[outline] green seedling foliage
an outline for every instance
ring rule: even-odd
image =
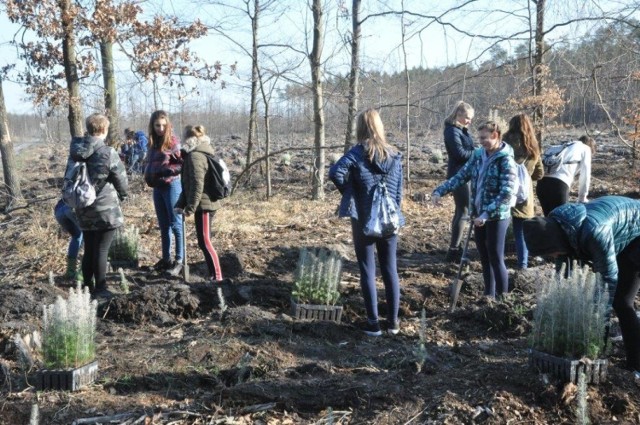
[[[118,229],[109,250],[109,256],[110,260],[134,261],[138,259],[139,235],[139,229],[135,226],[130,226],[123,230],[122,228]]]
[[[342,260],[340,254],[336,251],[320,248],[304,248],[300,250],[296,270],[294,276],[294,283],[292,293],[293,298],[299,303],[326,305],[335,305],[339,298],[339,292],[338,288],[340,283],[342,270]]]

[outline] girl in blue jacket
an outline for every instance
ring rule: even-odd
[[[379,336],[383,333],[379,324],[376,285],[376,271],[374,250],[377,250],[385,292],[387,307],[388,332],[394,335],[399,332],[398,312],[400,292],[396,261],[397,238],[395,234],[385,238],[368,237],[363,232],[363,224],[371,214],[372,204],[372,195],[379,180],[384,179],[389,193],[397,205],[400,219],[400,225],[404,225],[404,218],[400,210],[403,180],[402,169],[402,155],[386,141],[383,125],[378,112],[374,109],[368,109],[358,115],[356,134],[358,142],[353,148],[330,168],[329,177],[334,183],[342,195],[339,211],[339,217],[350,217],[351,221],[354,247],[360,271],[360,281],[368,320],[364,327],[364,332],[370,336]]]
[[[473,218],[475,240],[482,264],[484,285],[484,295],[492,298],[508,293],[508,275],[504,259],[504,248],[506,233],[511,217],[511,207],[515,197],[516,167],[513,156],[513,149],[501,140],[501,130],[495,122],[489,121],[478,128],[481,148],[476,149],[465,165],[454,175],[434,190],[432,200],[435,205],[440,205],[440,198],[446,194],[454,191],[469,181],[471,185],[471,214]]]

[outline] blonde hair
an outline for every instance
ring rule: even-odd
[[[108,119],[104,114],[94,113],[86,118],[85,123],[86,128],[89,135],[93,136],[104,133],[108,130],[110,123]]]
[[[183,134],[183,138],[186,139],[192,137],[201,137],[206,135],[205,131],[205,127],[201,125],[197,125],[193,126],[191,125],[187,125],[184,129]]]
[[[384,161],[388,155],[395,153],[396,149],[386,141],[383,123],[377,110],[370,108],[359,114],[357,119],[356,134],[357,139],[359,143],[367,142],[367,156],[371,162],[377,156],[380,161]]]
[[[473,107],[469,104],[463,101],[458,101],[450,114],[445,120],[445,124],[455,125],[457,122],[457,116],[460,114],[469,114],[473,115],[475,111]]]
[[[501,139],[502,135],[502,130],[499,125],[499,124],[494,121],[486,121],[477,128],[478,131],[487,131],[493,133],[497,133],[498,139]]]

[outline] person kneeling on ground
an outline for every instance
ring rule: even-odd
[[[594,271],[601,274],[609,293],[609,302],[618,317],[626,352],[628,365],[635,371],[636,377],[640,377],[640,320],[634,311],[634,300],[640,288],[640,201],[618,196],[605,196],[587,203],[568,203],[554,209],[547,218],[539,217],[524,221],[523,226],[525,239],[529,250],[533,255],[549,255],[553,256],[566,255],[581,260],[592,262]]]

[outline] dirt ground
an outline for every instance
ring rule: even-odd
[[[408,220],[399,240],[398,264],[401,281],[401,333],[397,336],[367,337],[356,327],[365,317],[348,222],[335,217],[339,195],[328,181],[325,201],[310,201],[308,161],[296,154],[290,166],[274,164],[274,196],[267,202],[261,176],[257,171],[214,217],[212,239],[229,282],[222,287],[226,309],[222,311],[215,288],[205,283],[206,267],[197,245],[192,222],[188,224],[188,252],[192,278],[188,284],[153,272],[151,267],[160,257],[160,241],[149,190],[137,176],[131,179],[131,196],[124,206],[127,226],[137,225],[141,235],[140,266],[123,270],[131,292],[124,294],[118,273],[109,273],[109,284],[117,296],[99,308],[97,350],[99,381],[77,392],[34,391],[12,339],[17,332],[25,338],[41,327],[41,306],[66,293],[70,283],[63,279],[67,240],[52,217],[66,156],[64,146],[42,145],[20,152],[19,159],[28,206],[0,216],[0,240],[3,250],[0,272],[0,424],[28,424],[33,404],[38,406],[41,424],[103,423],[144,424],[541,424],[576,423],[576,387],[561,384],[528,368],[528,342],[536,289],[551,265],[534,261],[529,270],[516,273],[514,255],[508,257],[513,296],[500,304],[482,301],[480,266],[473,249],[471,269],[465,276],[458,309],[449,314],[448,288],[457,267],[444,262],[453,207],[451,197],[445,197],[443,207],[432,208],[425,197],[445,176],[445,164],[431,161],[441,142],[417,139],[412,156],[412,179],[402,207]],[[341,291],[344,310],[341,323],[293,320],[289,295],[299,247],[328,246],[340,251],[345,257]],[[625,366],[621,343],[611,343],[607,382],[588,387],[588,408],[592,423],[640,423],[639,390]],[[638,170],[612,138],[599,137],[600,149],[594,161],[591,199],[606,194],[620,194],[638,198]],[[241,140],[218,140],[221,152],[237,175]],[[380,312],[384,318],[384,292],[379,281]]]

